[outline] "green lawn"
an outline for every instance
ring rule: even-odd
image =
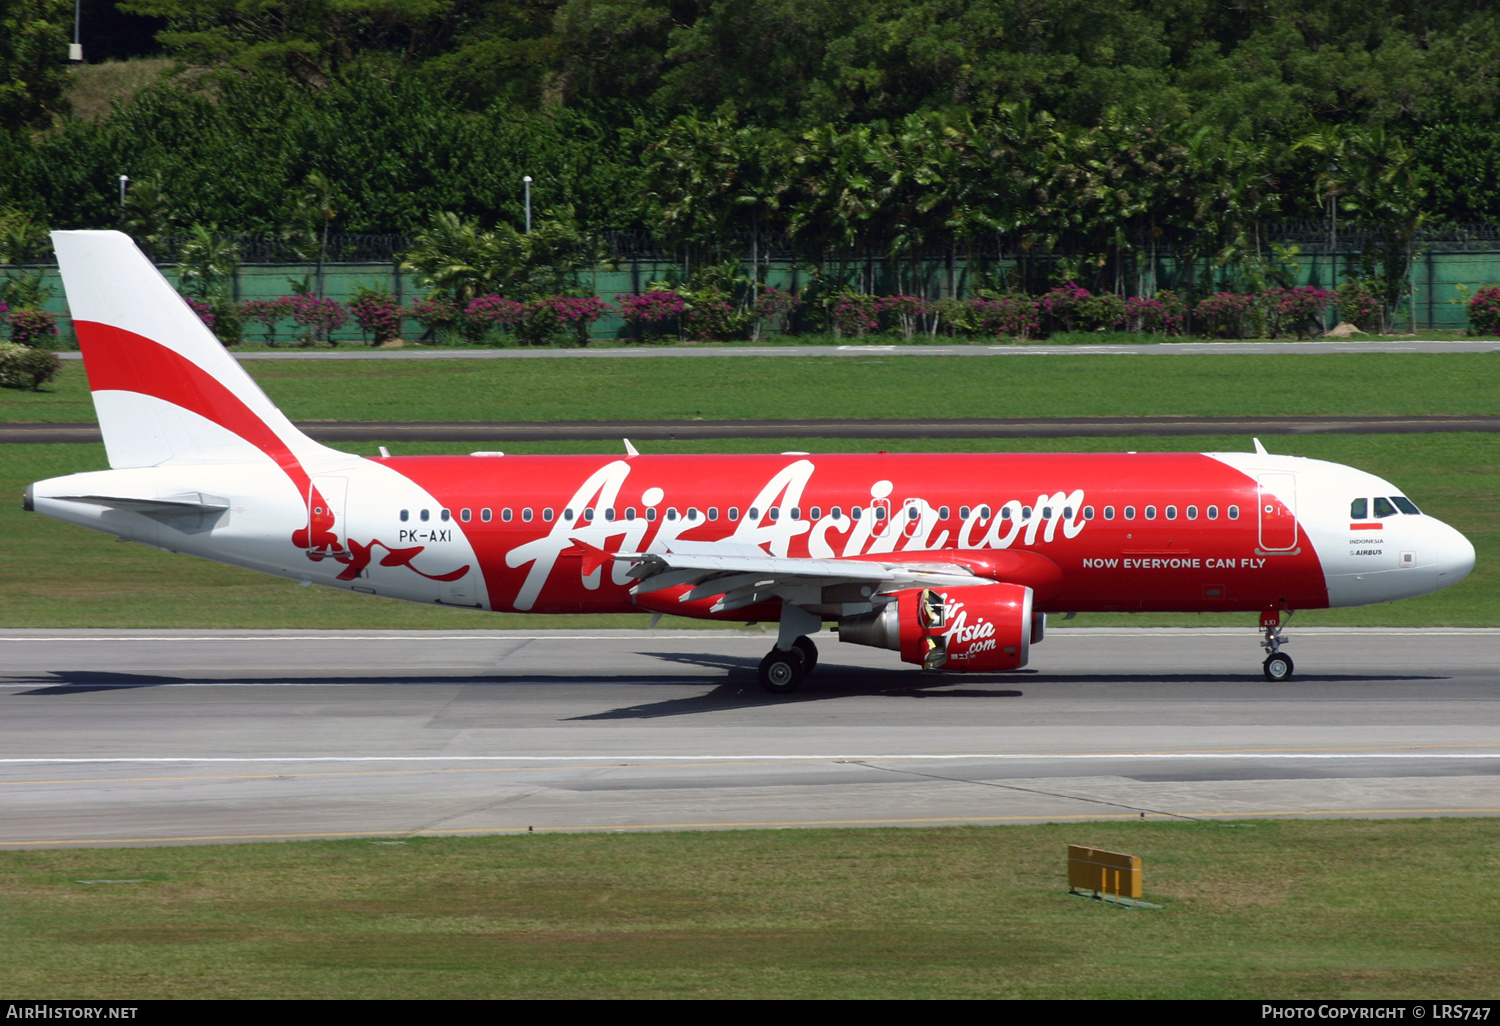
[[[1500,820],[1134,822],[914,830],[887,829],[409,838],[401,845],[361,840],[254,845],[1,853],[0,991],[30,998],[398,998],[581,997],[1493,999],[1500,990]],[[1126,910],[1065,893],[1067,843],[1089,844],[1142,856],[1146,898],[1160,910]]]
[[[1001,358],[885,356],[786,358],[351,362],[253,361],[244,365],[292,419],[427,421],[502,420],[745,419],[877,417],[913,418],[1171,415],[1216,416],[1435,414],[1500,414],[1500,354],[1411,355],[1376,353],[1272,356],[1037,356]],[[69,361],[58,381],[43,392],[0,391],[0,421],[93,421],[82,364]]]
[[[0,496],[12,497],[0,503],[0,626],[193,627],[524,629],[563,626],[645,627],[648,616],[582,617],[491,614],[412,604],[316,588],[131,544],[22,511],[18,500],[27,482],[106,466],[101,445],[0,445]],[[1425,510],[1461,529],[1479,552],[1476,571],[1457,587],[1417,599],[1356,609],[1300,612],[1295,626],[1332,625],[1411,626],[1428,625],[1500,626],[1500,434],[1459,433],[1407,435],[1332,435],[1268,438],[1273,451],[1349,463],[1393,480]],[[943,441],[933,446],[949,451],[1139,451],[1248,449],[1246,437],[1208,437]],[[653,442],[646,447],[652,452],[859,451],[913,451],[925,446],[909,440],[752,439],[748,440]],[[1198,615],[1083,614],[1074,625],[1254,625],[1252,614]],[[511,452],[618,452],[606,443],[522,443],[506,445]],[[396,454],[464,452],[473,445],[388,443]],[[349,450],[373,456],[377,443],[346,445]],[[666,626],[723,626],[702,621],[668,620]]]

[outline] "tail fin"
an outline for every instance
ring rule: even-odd
[[[128,236],[115,231],[70,231],[51,234],[111,468],[119,469],[269,456],[283,467],[341,455],[307,438],[279,411]]]

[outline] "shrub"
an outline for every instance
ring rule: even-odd
[[[801,303],[800,298],[795,294],[783,291],[771,286],[759,286],[756,290],[752,308],[753,317],[752,338],[758,340],[763,324],[778,325],[783,331],[787,329],[790,316]]]
[[[440,296],[414,300],[408,307],[405,315],[417,321],[424,327],[423,338],[437,337],[453,327],[459,319],[459,311],[451,301]]]
[[[908,295],[896,295],[880,298],[876,303],[876,315],[899,330],[905,339],[911,339],[915,333],[919,320],[929,316],[933,311],[932,305],[920,297]]]
[[[1123,298],[1113,293],[1103,293],[1078,299],[1076,307],[1077,326],[1084,331],[1105,330],[1116,330],[1124,325],[1127,315],[1127,303]]]
[[[9,317],[11,324],[11,341],[22,346],[29,346],[46,336],[58,336],[57,317],[45,311],[24,308],[9,310]]]
[[[1219,292],[1200,300],[1195,309],[1195,314],[1201,321],[1200,327],[1205,333],[1224,338],[1244,338],[1247,317],[1255,303],[1255,298],[1248,295],[1226,292]]]
[[[0,387],[23,388],[35,391],[43,384],[54,379],[61,370],[61,362],[56,353],[49,350],[30,347],[11,342],[0,342]]]
[[[618,309],[622,318],[646,340],[651,341],[657,340],[667,334],[675,334],[677,325],[688,306],[678,291],[667,289],[654,289],[639,295],[623,294],[618,297]]]
[[[360,328],[365,340],[377,345],[384,342],[400,338],[401,330],[401,310],[393,296],[383,290],[360,287],[357,291],[355,299],[348,305],[348,311]]]
[[[1332,291],[1305,286],[1290,288],[1273,288],[1262,294],[1261,299],[1267,314],[1267,330],[1270,337],[1279,337],[1285,334],[1294,334],[1299,340],[1320,326],[1319,314],[1333,302],[1336,297]]]
[[[198,298],[190,296],[184,296],[185,301],[202,322],[212,331],[215,327],[216,317],[210,304]]]
[[[553,297],[524,303],[523,317],[517,328],[522,340],[530,344],[544,344],[560,336],[569,336],[581,346],[587,345],[592,324],[610,311],[610,307],[596,297]]]
[[[1048,331],[1071,331],[1077,327],[1080,319],[1080,304],[1092,296],[1087,290],[1070,280],[1066,285],[1053,288],[1043,295],[1038,302],[1038,308],[1047,321]]]
[[[331,333],[346,322],[348,316],[342,305],[330,298],[321,298],[309,295],[298,295],[291,298],[290,314],[300,329],[304,346],[310,345],[320,336],[333,342]]]
[[[1011,292],[992,298],[968,299],[964,305],[966,316],[954,326],[997,337],[1004,336],[1020,339],[1031,337],[1040,330],[1039,304],[1023,293]]]
[[[467,305],[464,316],[474,330],[478,333],[501,330],[512,330],[523,321],[525,315],[524,304],[518,301],[491,294],[477,297]]]
[[[1387,333],[1387,310],[1377,293],[1379,281],[1363,278],[1354,278],[1341,283],[1337,290],[1338,311],[1341,319],[1352,323],[1363,330],[1374,333]]]
[[[1169,290],[1159,290],[1154,297],[1131,297],[1126,302],[1126,320],[1132,330],[1154,334],[1178,335],[1182,333],[1185,325],[1186,305],[1179,296]]]
[[[1488,285],[1477,290],[1467,305],[1471,334],[1500,334],[1500,286]]]
[[[831,297],[827,309],[828,319],[835,335],[848,335],[859,336],[878,328],[878,299],[873,296],[849,293],[840,293]]]
[[[266,343],[274,345],[276,342],[276,330],[279,323],[283,320],[291,317],[293,299],[287,295],[275,299],[263,300],[245,300],[240,305],[241,316],[244,320],[257,322],[263,325]]]

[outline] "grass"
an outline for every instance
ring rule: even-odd
[[[125,105],[144,89],[162,79],[172,67],[172,61],[166,58],[137,58],[124,61],[106,61],[95,64],[83,64],[70,68],[65,98],[71,105],[74,115],[87,120],[97,120],[107,115],[113,105]]]
[[[106,466],[102,445],[0,445],[0,501],[0,626],[283,628],[537,629],[551,627],[645,627],[648,616],[543,616],[485,613],[420,605],[296,585],[288,581],[131,544],[22,511],[18,499],[27,482]],[[1457,586],[1429,596],[1376,606],[1299,613],[1294,625],[1421,626],[1500,626],[1500,435],[1456,433],[1408,435],[1325,435],[1270,439],[1271,451],[1321,458],[1354,465],[1396,482],[1428,512],[1458,527],[1474,542],[1478,555],[1475,572]],[[1242,436],[1027,440],[943,440],[932,447],[948,451],[1211,451],[1249,448]],[[647,452],[914,451],[927,446],[909,440],[758,439],[746,440],[651,442]],[[1254,625],[1252,614],[1082,614],[1071,625]],[[521,453],[619,451],[603,443],[508,443],[507,451]],[[424,444],[387,442],[396,454],[465,452],[475,444]],[[664,626],[719,627],[717,623],[668,619]],[[377,442],[342,446],[365,455],[375,455]]]
[[[1500,868],[1500,821],[1490,820],[1138,822],[913,830],[886,829],[428,838],[224,846],[0,853],[6,915],[0,919],[0,990],[33,998],[410,998],[575,997],[937,998],[1493,998],[1500,985],[1500,901],[1492,882]],[[1142,856],[1146,896],[1161,910],[1124,910],[1065,893],[1065,844],[1092,844]]]
[[[873,355],[841,358],[736,358],[732,360],[609,360],[249,362],[246,368],[292,419],[423,421],[621,419],[926,418],[1172,415],[1219,416],[1437,414],[1500,414],[1500,354],[1373,354],[1156,356],[1083,356],[991,359]],[[94,420],[82,365],[69,361],[58,380],[39,393],[6,390],[0,396],[0,422],[65,422]]]

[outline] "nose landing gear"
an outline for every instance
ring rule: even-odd
[[[1293,672],[1294,664],[1290,656],[1280,651],[1281,646],[1287,642],[1282,631],[1280,609],[1271,609],[1262,612],[1260,624],[1264,635],[1262,647],[1268,654],[1263,663],[1263,669],[1266,679],[1273,682],[1279,682],[1287,680]],[[1292,614],[1290,610],[1287,614],[1288,622]]]

